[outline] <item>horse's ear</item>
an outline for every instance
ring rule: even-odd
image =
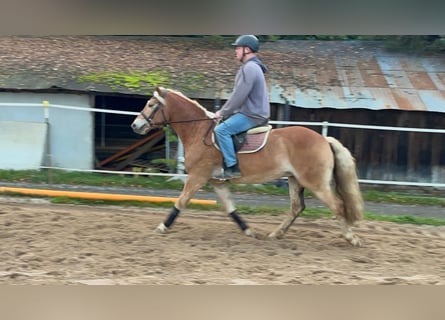
[[[162,96],[163,94],[164,88],[159,86],[158,85],[155,89],[158,93],[158,94]]]
[[[161,104],[165,105],[165,99],[164,99],[166,94],[166,90],[162,87],[157,86],[155,89],[154,96]]]

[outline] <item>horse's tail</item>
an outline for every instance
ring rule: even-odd
[[[355,160],[348,149],[341,144],[338,140],[332,137],[326,137],[326,138],[330,145],[335,157],[334,175],[336,191],[342,199],[344,203],[344,217],[347,223],[351,225],[356,221],[362,219],[363,215],[363,201],[357,177]]]

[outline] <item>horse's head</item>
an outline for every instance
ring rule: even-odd
[[[148,100],[143,109],[137,117],[134,120],[131,126],[134,132],[138,134],[144,135],[153,128],[162,126],[167,123],[167,120],[163,108],[165,104],[165,100],[164,98],[167,92],[166,90],[160,87],[156,87],[156,89],[152,97]]]

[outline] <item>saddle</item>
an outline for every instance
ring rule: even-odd
[[[248,130],[232,136],[232,140],[234,144],[235,150],[238,153],[252,153],[256,152],[260,150],[264,147],[267,142],[272,126],[270,125],[261,125]],[[217,149],[220,150],[214,134],[212,132],[212,142]]]

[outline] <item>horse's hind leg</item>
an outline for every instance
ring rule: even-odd
[[[336,217],[340,224],[342,230],[342,234],[345,239],[352,245],[358,247],[362,245],[360,238],[352,231],[351,225],[348,224],[345,218],[345,207],[343,201],[335,195],[330,187],[326,187],[324,191],[316,190],[312,190],[317,197],[328,206],[331,211],[336,215]]]
[[[275,239],[280,238],[284,235],[295,220],[299,215],[305,208],[304,197],[304,189],[299,183],[295,177],[289,177],[288,180],[289,185],[290,203],[290,211],[285,220],[281,223],[279,227],[270,234],[269,233],[269,238]]]
[[[252,237],[255,237],[255,233],[237,213],[231,194],[229,189],[225,183],[214,183],[213,186],[216,193],[221,201],[225,211],[238,225],[245,234]]]

